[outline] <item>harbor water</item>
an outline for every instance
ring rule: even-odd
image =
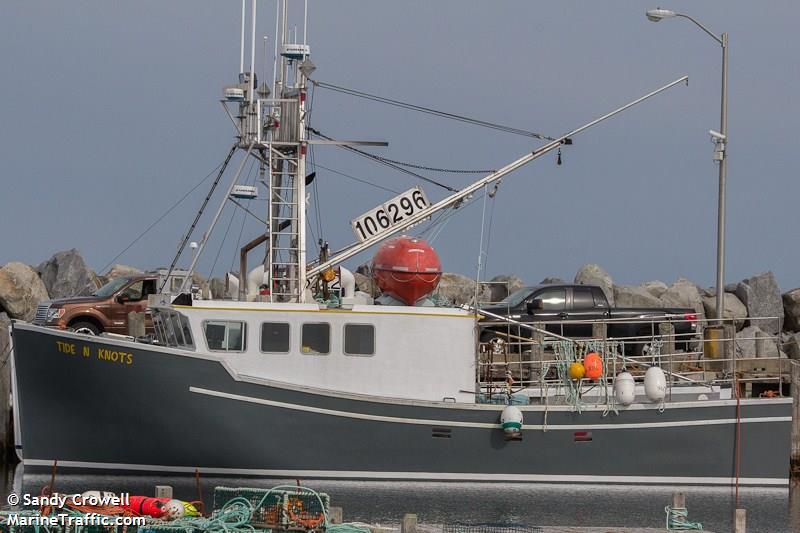
[[[718,533],[731,531],[735,497],[733,488],[648,486],[494,483],[440,483],[312,480],[301,479],[300,484],[331,495],[332,505],[344,508],[344,521],[358,521],[389,526],[398,524],[405,513],[417,513],[420,523],[432,525],[440,524],[616,527],[665,527],[665,505],[670,504],[675,490],[684,491],[690,520],[702,522],[704,529]],[[155,485],[171,485],[177,498],[198,500],[198,484],[194,476],[177,477],[141,475],[114,476],[108,475],[71,475],[56,473],[55,485],[56,492],[69,493],[97,490],[153,495]],[[787,489],[769,488],[740,488],[739,507],[747,509],[747,533],[781,533],[793,531],[788,525]],[[20,469],[4,471],[2,497],[4,505],[9,492],[39,494],[42,488],[50,483],[51,474],[26,474]],[[204,503],[209,506],[214,486],[269,488],[282,483],[294,484],[297,480],[207,477],[200,475],[200,486]]]

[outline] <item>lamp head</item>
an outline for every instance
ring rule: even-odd
[[[646,11],[646,15],[647,19],[653,22],[658,22],[663,19],[676,17],[676,12],[669,10],[659,8],[653,9]]]

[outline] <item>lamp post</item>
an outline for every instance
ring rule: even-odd
[[[665,9],[658,8],[649,10],[645,13],[649,21],[656,22],[669,18],[679,17],[688,19],[714,39],[722,47],[721,92],[721,109],[720,128],[719,132],[710,131],[712,140],[715,144],[714,158],[719,164],[718,217],[717,230],[717,258],[716,281],[716,314],[719,321],[723,320],[724,304],[725,231],[726,185],[726,154],[727,132],[727,103],[728,99],[727,82],[728,56],[728,33],[722,33],[719,37],[691,16]]]

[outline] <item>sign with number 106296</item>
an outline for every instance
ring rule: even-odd
[[[409,218],[429,206],[429,202],[423,191],[419,188],[412,188],[362,215],[351,222],[354,232],[358,240],[362,242],[396,225],[401,224]]]

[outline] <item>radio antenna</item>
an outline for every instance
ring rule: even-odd
[[[246,7],[246,0],[242,0],[241,5],[242,5],[241,12],[241,26],[240,49],[240,68],[239,72],[240,74],[244,72],[244,53],[245,29]]]

